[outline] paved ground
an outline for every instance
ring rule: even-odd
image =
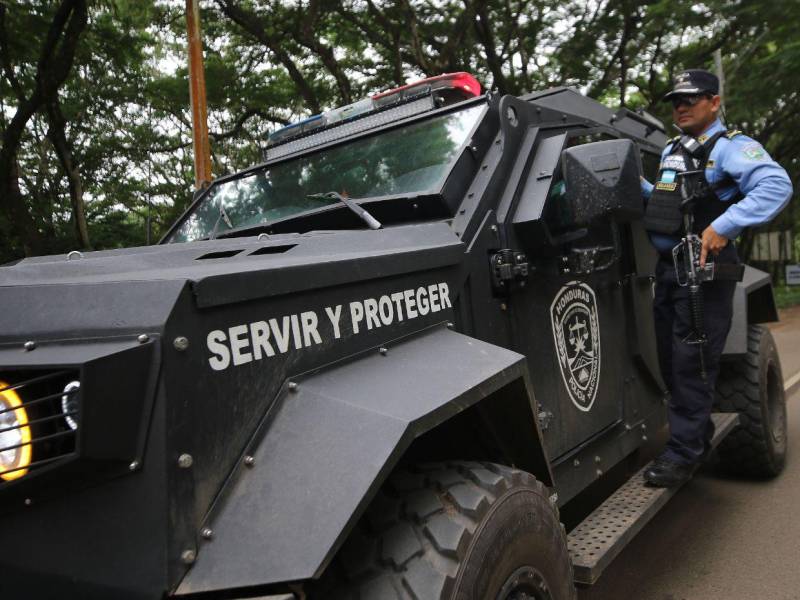
[[[621,554],[593,588],[579,591],[579,600],[780,600],[800,600],[800,520],[797,515],[800,501],[800,386],[796,384],[789,398],[789,458],[786,470],[776,481],[750,482],[726,478],[710,473],[701,473],[685,486]],[[800,354],[800,306],[782,313],[782,322],[772,328],[780,352],[785,380],[800,382]]]
[[[800,374],[800,305],[781,311],[781,321],[771,326],[772,331],[779,349],[785,379],[789,381],[795,375]],[[794,377],[794,384],[800,382],[798,378]]]

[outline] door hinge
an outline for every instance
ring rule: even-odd
[[[528,263],[526,254],[520,251],[508,249],[503,249],[491,255],[490,260],[493,286],[496,291],[507,293],[516,288],[525,286],[528,276],[530,267]]]
[[[571,249],[570,254],[562,256],[559,270],[561,274],[588,275],[600,271],[604,271],[610,268],[618,258],[614,247],[606,247],[599,246],[587,248],[575,248]],[[603,257],[602,263],[599,257]]]
[[[617,222],[611,221],[610,226],[612,246],[601,246],[572,248],[568,254],[561,257],[559,268],[560,274],[589,275],[593,273],[609,270],[614,264],[618,262],[622,254],[619,229]]]

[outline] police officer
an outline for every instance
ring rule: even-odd
[[[715,279],[701,285],[705,312],[704,326],[707,343],[703,345],[690,343],[693,332],[688,288],[678,285],[671,251],[679,242],[685,226],[681,190],[683,172],[698,171],[694,208],[694,231],[702,240],[701,265],[712,259],[718,264],[739,263],[733,240],[747,227],[759,225],[773,219],[792,196],[792,185],[784,169],[770,158],[762,145],[738,131],[728,131],[719,119],[720,102],[718,78],[707,70],[686,70],[677,77],[673,89],[663,99],[672,103],[674,122],[683,134],[670,141],[664,150],[655,185],[643,180],[642,186],[646,201],[645,226],[659,255],[656,271],[654,310],[659,358],[662,374],[671,394],[668,407],[670,438],[663,452],[645,472],[644,477],[652,485],[667,487],[678,485],[689,478],[695,465],[705,458],[713,432],[710,416],[716,379],[719,372],[719,361],[731,323],[735,280]],[[705,374],[701,366],[700,351],[704,354]]]

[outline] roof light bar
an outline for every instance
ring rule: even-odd
[[[428,78],[380,93],[345,106],[330,110],[286,126],[269,135],[268,144],[273,145],[301,136],[311,131],[355,118],[420,95],[430,94],[438,90],[452,91],[458,101],[480,95],[481,91],[480,83],[471,75],[465,72],[457,72]]]

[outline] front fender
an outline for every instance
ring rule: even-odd
[[[778,314],[771,283],[771,275],[746,264],[743,280],[737,284],[733,301],[733,315],[730,329],[723,352],[723,356],[741,356],[747,353],[747,337],[748,325],[753,324],[778,321]]]
[[[376,350],[297,379],[284,386],[279,399],[245,453],[253,459],[240,461],[203,526],[211,530],[199,545],[198,558],[177,589],[178,595],[307,579],[319,576],[392,468],[415,438],[512,382],[522,379],[531,395],[524,356],[439,326],[388,346],[385,352]]]

